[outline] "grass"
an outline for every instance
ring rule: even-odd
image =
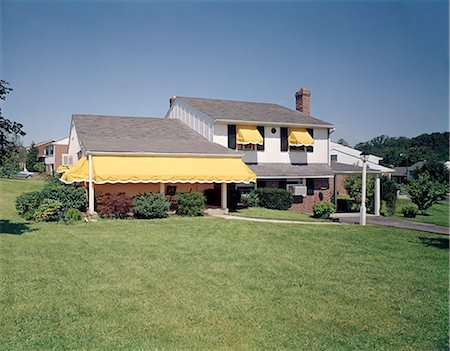
[[[310,215],[302,213],[295,212],[287,210],[276,210],[259,207],[249,207],[251,208],[241,209],[235,212],[230,212],[229,214],[234,216],[256,218],[284,220],[307,221],[311,222],[316,221],[321,221],[321,219],[312,218]]]
[[[383,227],[292,225],[233,221],[211,218],[174,218],[159,220],[109,220],[71,225],[46,223],[30,224],[19,220],[13,209],[14,198],[19,193],[42,185],[24,180],[0,181],[0,218],[24,227],[21,235],[0,234],[0,350],[349,350],[441,350],[448,349],[448,237]]]
[[[435,204],[427,210],[425,215],[419,214],[414,218],[405,218],[401,211],[402,208],[409,205],[414,205],[410,199],[398,199],[394,216],[402,219],[414,221],[439,225],[449,227],[450,217],[449,218],[450,204],[448,201],[441,201]]]

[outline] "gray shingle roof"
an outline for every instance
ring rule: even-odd
[[[332,171],[337,174],[342,173],[354,173],[359,174],[357,173],[362,173],[362,167],[356,165],[352,165],[335,162],[332,162],[331,167]],[[382,173],[381,171],[373,169],[370,168],[370,164],[367,164],[367,173],[374,173],[372,174],[378,173]]]
[[[333,172],[330,167],[326,164],[321,164],[317,163],[304,165],[300,165],[287,163],[259,163],[257,164],[248,164],[248,167],[256,174],[258,178],[271,177],[281,177],[279,178],[288,177],[333,177]]]
[[[207,154],[230,155],[237,154],[236,152],[218,144],[210,142],[181,122],[175,119],[113,116],[85,115],[73,115],[72,120],[75,125],[78,137],[87,151],[96,152],[138,152]]]
[[[270,103],[249,102],[228,100],[210,99],[203,98],[181,97],[175,97],[185,102],[202,112],[206,114],[215,120],[238,121],[261,122],[272,123],[281,125],[285,124],[289,125],[294,124],[306,126],[324,126],[330,128],[336,127],[330,123],[311,116],[306,116],[301,113],[276,104]]]

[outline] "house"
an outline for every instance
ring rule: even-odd
[[[61,166],[68,166],[73,165],[69,162],[67,153],[68,149],[68,138],[64,138],[53,142],[49,144],[45,147],[44,157],[45,169],[46,172],[53,175]]]
[[[148,118],[87,115],[73,115],[72,120],[67,154],[73,159],[74,166],[62,176],[62,181],[68,183],[82,183],[89,187],[89,212],[93,211],[95,195],[111,192],[124,192],[130,196],[145,192],[159,192],[168,196],[177,192],[204,191],[212,188],[220,192],[221,206],[225,211],[230,192],[237,190],[243,192],[250,191],[257,187],[284,188],[293,194],[293,210],[310,212],[314,204],[323,201],[330,201],[333,189],[334,173],[331,167],[330,135],[335,129],[334,125],[310,115],[310,90],[300,89],[295,95],[296,110],[271,103],[264,103],[174,96],[169,99],[169,110],[164,118]]]
[[[334,175],[334,201],[337,206],[337,202],[338,196],[346,196],[347,192],[344,186],[345,179],[352,174],[361,174],[363,162],[360,157],[361,151],[353,148],[330,141],[330,153],[331,165]],[[375,214],[379,214],[381,203],[381,193],[380,176],[384,175],[389,177],[393,174],[395,170],[379,164],[382,158],[374,155],[369,155],[367,162],[367,173],[375,178]]]
[[[418,169],[419,170],[424,165],[425,161],[420,161],[408,166],[403,166],[395,167],[395,171],[392,175],[392,177],[396,182],[400,184],[404,183],[408,180],[412,179],[415,175]]]
[[[45,160],[45,153],[46,147],[52,144],[55,140],[48,140],[41,142],[34,145],[38,150],[37,161],[40,162],[44,162]]]

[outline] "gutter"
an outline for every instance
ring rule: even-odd
[[[168,153],[146,152],[116,152],[94,151],[87,151],[85,155],[100,156],[140,156],[144,157],[147,156],[151,156],[158,157],[156,156],[169,157],[183,157],[190,158],[188,157],[209,158],[218,158],[216,157],[225,158],[242,158],[245,154],[212,154],[190,153]]]
[[[222,119],[215,119],[216,122],[228,123],[237,124],[256,124],[268,126],[276,126],[280,127],[287,126],[296,126],[306,127],[327,128],[332,129],[336,128],[336,126],[328,124],[315,124],[293,123],[274,122],[262,121],[256,121],[244,120]]]

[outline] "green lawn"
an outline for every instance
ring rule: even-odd
[[[295,212],[287,210],[278,210],[268,209],[260,207],[250,207],[252,208],[241,209],[234,212],[230,212],[229,214],[234,216],[256,218],[272,219],[281,220],[285,220],[308,221],[322,221],[319,219],[313,218],[307,214]]]
[[[18,193],[40,187],[38,182],[0,180],[0,218],[11,223],[0,227],[0,315],[0,350],[444,350],[448,348],[448,237],[383,227],[291,225],[234,221],[212,218],[173,218],[161,220],[101,220],[96,223],[60,224],[28,224],[18,219],[12,208],[14,198]],[[4,232],[18,232],[22,235],[12,235]]]
[[[450,222],[449,213],[450,207],[448,201],[441,201],[435,204],[429,209],[427,210],[425,215],[419,214],[414,218],[405,218],[400,210],[407,205],[413,205],[412,201],[408,199],[398,199],[394,216],[398,217],[402,219],[414,221],[434,224],[448,227]]]

